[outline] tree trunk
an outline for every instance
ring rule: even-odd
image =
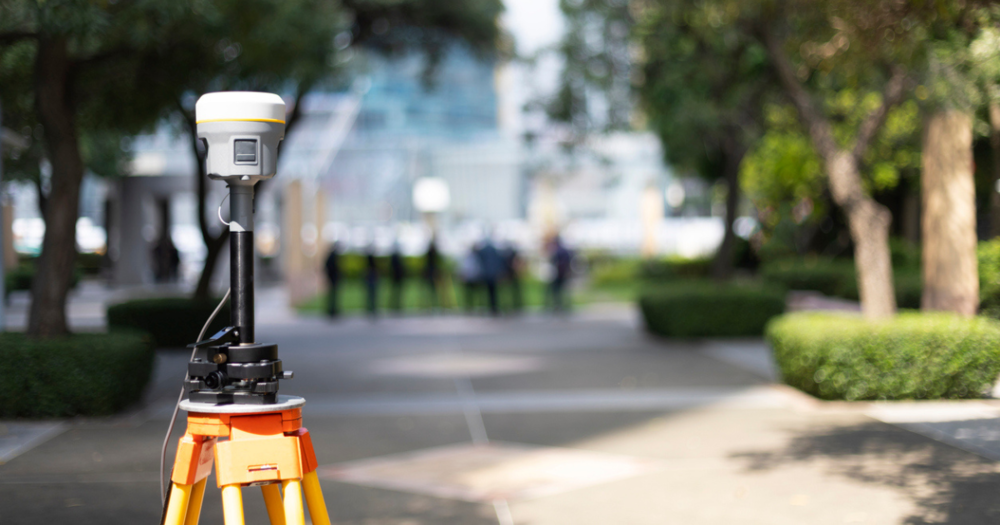
[[[989,105],[988,111],[991,130],[990,140],[992,164],[991,182],[989,186],[989,212],[990,222],[989,235],[991,239],[1000,235],[1000,103],[994,102]]]
[[[923,281],[922,309],[951,311],[966,316],[975,316],[979,303],[975,191],[972,154],[972,118],[966,113],[954,109],[933,113],[927,121],[923,139],[922,203],[923,207],[922,221],[923,241],[922,247]]]
[[[739,169],[746,152],[745,148],[738,144],[735,138],[730,138],[726,147],[724,165],[724,179],[727,187],[726,208],[724,220],[725,228],[723,240],[712,262],[711,271],[712,277],[717,280],[727,280],[731,278],[734,270],[734,250],[736,239],[734,228],[740,198],[739,177]]]
[[[46,204],[46,228],[32,288],[32,300],[28,322],[28,334],[35,337],[51,337],[68,333],[66,313],[66,298],[70,287],[76,253],[75,229],[78,212],[80,188],[84,171],[73,110],[70,99],[70,64],[66,39],[39,37],[36,61],[36,109],[43,128],[52,169],[51,189]]]
[[[786,94],[798,112],[799,120],[806,128],[813,146],[824,162],[833,199],[847,216],[852,239],[855,244],[855,260],[862,311],[869,320],[895,315],[896,308],[890,252],[888,243],[891,212],[867,195],[859,169],[859,163],[876,135],[884,124],[890,109],[902,99],[908,79],[902,69],[892,69],[892,74],[886,83],[881,105],[868,114],[859,127],[857,140],[852,150],[844,149],[837,144],[832,124],[819,108],[799,79],[780,42],[772,32],[764,31],[760,36]]]

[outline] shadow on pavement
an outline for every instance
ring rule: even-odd
[[[819,464],[830,473],[866,483],[892,487],[911,498],[918,511],[901,523],[909,525],[941,524],[968,525],[996,522],[1000,515],[1000,503],[995,496],[1000,490],[1000,467],[994,462],[905,430],[881,423],[873,422],[853,426],[817,428],[795,435],[782,450],[741,452],[733,455],[733,459],[744,462],[749,471],[766,471],[798,463]]]

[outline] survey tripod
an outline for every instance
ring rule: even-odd
[[[207,146],[206,165],[210,178],[226,181],[229,189],[231,325],[203,341],[195,342],[184,385],[187,398],[178,404],[187,414],[187,429],[179,441],[161,522],[166,525],[196,525],[199,521],[206,485],[214,464],[217,484],[221,489],[225,525],[244,525],[242,487],[260,486],[272,525],[305,525],[303,497],[314,525],[329,525],[330,521],[316,473],[317,463],[309,432],[302,424],[303,397],[277,395],[279,379],[292,379],[292,374],[283,370],[276,345],[255,342],[253,259],[253,193],[256,182],[274,175],[277,145],[284,136],[284,103],[275,94],[232,92],[203,95],[196,105],[198,138]]]

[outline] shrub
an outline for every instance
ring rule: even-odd
[[[707,277],[711,264],[711,258],[688,258],[675,256],[643,261],[639,268],[639,277],[650,280],[695,279]]]
[[[1000,323],[981,317],[968,319],[945,313],[914,313],[901,314],[889,320],[869,321],[859,316],[842,314],[798,313],[779,317],[768,324],[766,336],[773,349],[775,359],[786,383],[821,399],[872,400],[966,398],[980,397],[995,381],[1000,371]]]
[[[996,312],[1000,311],[1000,237],[992,240],[979,243],[977,249],[977,255],[980,286],[980,304],[982,310]]]
[[[150,334],[156,347],[182,347],[194,342],[199,332],[211,313],[219,303],[219,298],[199,301],[186,298],[157,298],[128,301],[110,306],[107,310],[108,327],[137,329]],[[210,335],[227,326],[230,320],[230,310],[228,302],[216,317],[206,334]]]
[[[852,260],[813,258],[810,259],[786,259],[772,262],[762,266],[761,273],[764,281],[783,286],[792,290],[808,290],[817,291],[825,295],[858,301],[859,295],[856,271]],[[894,283],[897,305],[902,308],[919,308],[922,294],[922,280],[919,267],[904,266],[894,268]]]
[[[595,261],[591,261],[590,276],[590,281],[592,286],[597,287],[605,287],[617,285],[625,283],[634,283],[639,277],[639,273],[640,262],[635,259],[628,259],[620,258]]]
[[[4,273],[4,289],[6,295],[13,291],[27,291],[31,290],[33,280],[36,273],[35,259],[32,259],[28,262],[22,261],[18,266]],[[76,268],[73,273],[71,283],[71,288],[75,288],[78,284],[82,274],[80,269]]]
[[[767,322],[784,311],[785,303],[784,292],[781,288],[733,284],[719,284],[707,281],[672,284],[644,293],[639,302],[647,329],[654,334],[672,337],[713,337],[761,335]]]
[[[105,261],[104,255],[96,253],[78,253],[76,257],[75,264],[76,268],[84,275],[99,275],[104,267]]]
[[[31,417],[64,417],[80,415],[105,415],[114,413],[139,400],[152,372],[154,353],[147,335],[134,331],[114,331],[106,334],[78,334],[54,339],[33,339],[19,333],[0,333],[0,392],[0,418]]]
[[[792,290],[810,290],[817,291],[829,296],[842,296],[850,294],[852,285],[856,299],[856,283],[853,260],[837,260],[821,258],[810,258],[808,259],[785,259],[764,264],[761,269],[761,275],[765,281],[779,285]]]

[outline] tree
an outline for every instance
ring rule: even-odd
[[[866,177],[866,155],[893,107],[903,100],[914,80],[914,75],[925,62],[929,43],[933,41],[935,24],[940,24],[942,16],[950,23],[956,6],[885,1],[863,2],[835,0],[819,5],[813,2],[786,1],[761,4],[755,33],[764,45],[787,98],[796,109],[800,120],[824,165],[833,199],[846,215],[854,245],[862,309],[868,318],[890,317],[896,309],[888,241],[891,213],[869,195],[870,172]],[[849,136],[837,135],[830,115],[816,99],[823,100],[823,95],[845,89],[882,91],[879,99]]]
[[[757,41],[738,29],[739,20],[729,18],[739,11],[715,12],[711,3],[685,1],[653,3],[642,10],[635,33],[645,59],[638,91],[651,128],[660,136],[667,161],[679,168],[691,170],[710,180],[722,179],[727,189],[724,238],[712,264],[712,275],[717,278],[727,279],[733,271],[735,235],[733,226],[740,201],[739,173],[744,156],[764,132],[764,108],[774,84],[764,49]]]
[[[965,316],[975,316],[979,305],[979,285],[977,256],[976,207],[973,154],[974,118],[977,108],[986,105],[991,127],[995,129],[997,106],[992,96],[1000,71],[995,63],[1000,57],[997,47],[996,10],[970,10],[962,23],[948,29],[931,47],[923,80],[928,87],[921,86],[921,93],[926,99],[927,115],[924,136],[922,190],[923,282],[922,309],[952,311]],[[988,191],[995,195],[996,191],[992,184]],[[998,157],[994,148],[994,163]]]
[[[79,191],[85,167],[81,137],[91,133],[110,133],[115,130],[138,131],[158,117],[170,95],[175,95],[176,84],[146,84],[144,75],[171,51],[175,36],[192,23],[197,11],[209,8],[196,1],[101,3],[66,0],[35,2],[9,0],[0,5],[0,52],[4,63],[2,84],[7,82],[25,88],[12,106],[24,116],[24,109],[30,106],[44,145],[44,155],[51,166],[51,186],[44,209],[46,229],[33,286],[27,333],[40,338],[67,334],[65,304],[75,260],[75,225],[78,214]]]

